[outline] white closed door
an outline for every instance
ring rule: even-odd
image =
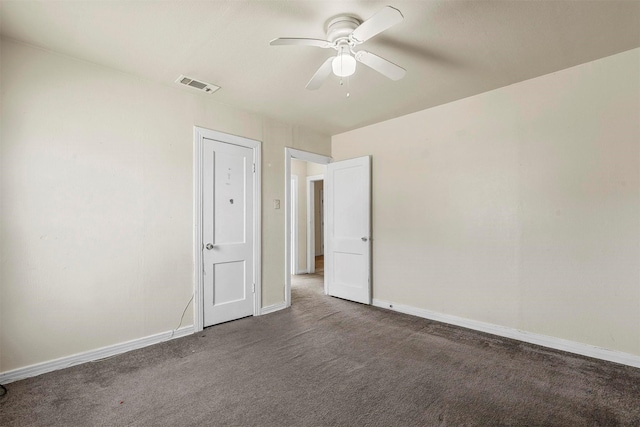
[[[327,291],[329,295],[371,305],[371,160],[369,156],[359,158],[329,163],[325,177],[325,205],[326,209],[325,240],[325,276]]]
[[[253,311],[254,262],[253,197],[254,188],[253,171],[253,149],[204,138],[203,144],[203,241],[204,284],[203,295],[203,326],[208,326],[252,315]]]

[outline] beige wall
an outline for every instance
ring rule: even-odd
[[[306,182],[307,172],[307,163],[308,162],[296,159],[291,159],[291,171],[292,175],[296,175],[298,179],[298,186],[297,190],[298,202],[297,216],[298,240],[297,250],[298,268],[297,272],[299,273],[307,271],[307,196]]]
[[[640,50],[636,49],[490,92],[332,137],[332,155],[337,160],[369,154],[373,155],[373,298],[640,355]]]
[[[291,159],[291,174],[298,176],[298,246],[297,250],[298,264],[298,273],[304,273],[308,272],[307,259],[307,176],[324,175],[325,165],[315,163],[296,159]],[[319,240],[319,233],[320,229],[319,224],[316,220],[315,242],[316,252],[320,251],[321,240]],[[319,189],[322,188],[322,181],[320,184],[315,186],[315,191],[314,198],[316,212],[319,208]],[[318,212],[315,213],[317,218]]]
[[[319,192],[323,187],[323,181],[318,181],[314,187],[314,207],[316,211],[314,214],[315,216],[315,235],[314,239],[316,256],[317,255],[322,253],[322,236],[320,232],[321,228],[318,220],[319,216],[319,211],[321,208]],[[309,162],[307,168],[307,176],[316,176],[320,175],[324,176],[326,169],[326,165]]]
[[[321,230],[320,224],[318,220],[319,216],[319,211],[321,208],[319,192],[323,187],[323,181],[318,181],[314,187],[314,192],[315,224],[315,235],[314,239],[316,256],[317,255],[322,253],[322,236],[320,232]],[[316,163],[308,162],[307,169],[307,176],[313,176],[324,175],[326,170],[326,165]]]
[[[326,165],[321,164],[317,163],[309,162],[307,164],[307,176],[310,176],[325,175]]]
[[[214,95],[195,94],[170,84],[160,85],[102,67],[3,40],[0,72],[2,92],[0,193],[1,197],[0,241],[0,372],[174,329],[193,292],[193,125],[199,126],[263,141],[263,307],[284,301],[284,209],[274,210],[273,199],[284,200],[284,146],[288,146],[329,155],[330,137],[218,104]],[[192,308],[188,308],[182,326],[192,324]]]

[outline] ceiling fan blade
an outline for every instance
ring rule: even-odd
[[[303,38],[276,38],[269,43],[273,46],[278,45],[298,45],[313,46],[323,48],[327,48],[332,47],[332,43],[328,41],[319,39]]]
[[[359,43],[363,42],[396,24],[403,20],[403,15],[399,10],[390,6],[386,6],[370,18],[361,24],[351,33],[350,38]]]
[[[330,57],[322,64],[311,79],[306,86],[306,89],[311,90],[315,90],[319,88],[324,82],[331,73],[332,71],[332,61],[335,57]]]
[[[406,70],[391,62],[367,51],[358,51],[355,55],[355,59],[387,77],[395,81],[402,79],[406,75]]]

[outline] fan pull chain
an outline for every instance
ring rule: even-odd
[[[347,77],[347,88],[346,97],[349,98],[350,96],[350,77]],[[343,77],[341,77],[339,82],[341,86],[344,86],[344,82]]]

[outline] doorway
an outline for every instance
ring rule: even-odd
[[[318,230],[322,225],[324,214],[309,215],[319,209],[323,209],[324,203],[317,200],[318,192],[322,187],[325,166],[331,162],[330,157],[291,148],[285,148],[285,182],[288,186],[285,190],[286,238],[285,256],[286,264],[285,303],[288,308],[291,304],[291,289],[292,277],[303,278],[316,271],[316,255],[321,256],[318,252],[323,252],[324,239],[323,230]]]
[[[325,294],[365,304],[371,304],[372,292],[371,265],[371,157],[367,156],[334,162],[329,157],[285,147],[285,272],[291,272],[292,245],[291,240],[292,225],[291,203],[291,180],[294,160],[302,160],[323,165],[326,184],[323,191],[326,201],[323,207],[327,225],[324,230],[325,246],[323,253],[326,258],[322,280]],[[285,307],[291,307],[291,274],[285,274]]]
[[[322,264],[322,272],[324,263],[324,173],[307,176],[306,181],[307,208],[306,212],[307,222],[307,272],[312,275],[318,271],[318,263]],[[313,173],[316,169],[307,164],[307,173]]]
[[[291,231],[290,235],[291,243],[291,275],[296,276],[316,273],[316,258],[322,261],[324,246],[323,224],[324,220],[323,205],[323,185],[325,164],[323,165],[294,158],[291,162],[291,191],[290,195],[291,207]]]

